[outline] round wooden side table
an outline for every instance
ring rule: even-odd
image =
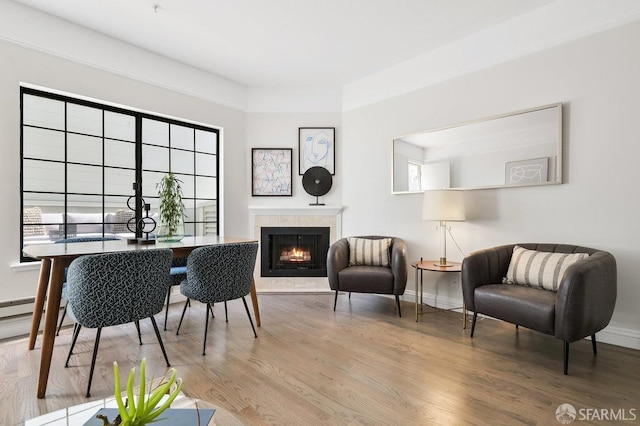
[[[416,309],[416,323],[419,319],[419,315],[427,312],[422,312],[423,300],[423,272],[425,271],[447,273],[460,273],[462,269],[462,264],[459,262],[448,262],[448,266],[440,266],[438,260],[422,260],[414,262],[410,265],[415,268],[415,287]],[[463,329],[466,329],[467,318],[466,315],[466,309],[463,302],[462,310],[463,316]],[[461,308],[440,309],[442,308],[430,307],[435,310],[429,312],[447,311]]]

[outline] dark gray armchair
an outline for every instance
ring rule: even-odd
[[[569,266],[561,277],[556,291],[520,285],[503,284],[503,280],[507,273],[515,245],[505,245],[475,252],[465,257],[462,267],[462,288],[465,306],[473,312],[472,338],[474,333],[477,315],[482,314],[554,336],[564,342],[564,374],[568,374],[569,343],[591,336],[593,352],[597,354],[595,334],[607,326],[612,316],[616,300],[617,288],[616,260],[610,253],[590,248],[571,245],[551,244],[516,244],[526,249],[544,252],[563,253],[588,253],[588,257]]]
[[[405,242],[399,238],[379,236],[364,236],[357,238],[377,240],[387,238],[391,239],[389,250],[389,267],[364,265],[350,265],[350,246],[347,238],[342,238],[331,245],[328,252],[327,261],[328,278],[331,289],[335,291],[334,310],[335,311],[339,291],[364,293],[387,294],[395,296],[399,316],[401,316],[401,310],[399,296],[404,294],[407,281],[407,250]]]

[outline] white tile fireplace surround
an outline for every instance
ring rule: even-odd
[[[331,244],[341,237],[342,213],[342,206],[310,206],[288,207],[256,206],[249,206],[251,225],[253,232],[253,238],[260,240],[262,227],[330,227],[329,243]],[[261,266],[260,248],[255,271],[256,290],[263,293],[268,292],[296,293],[309,292],[331,292],[328,282],[327,277],[260,277]]]

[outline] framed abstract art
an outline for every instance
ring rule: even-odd
[[[252,196],[292,196],[292,148],[252,148]]]
[[[299,175],[303,175],[306,170],[312,167],[319,166],[325,168],[333,175],[335,174],[335,127],[301,127],[299,130]]]

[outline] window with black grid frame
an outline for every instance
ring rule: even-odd
[[[21,246],[51,242],[70,237],[95,237],[114,236],[125,238],[133,236],[131,218],[136,213],[128,208],[128,198],[135,194],[133,184],[137,182],[138,193],[150,207],[149,215],[157,218],[158,200],[156,185],[167,172],[172,171],[182,182],[185,208],[185,235],[218,235],[219,151],[219,129],[130,109],[21,86]],[[138,210],[138,218],[146,213]],[[21,255],[21,261],[31,260],[25,258]]]

